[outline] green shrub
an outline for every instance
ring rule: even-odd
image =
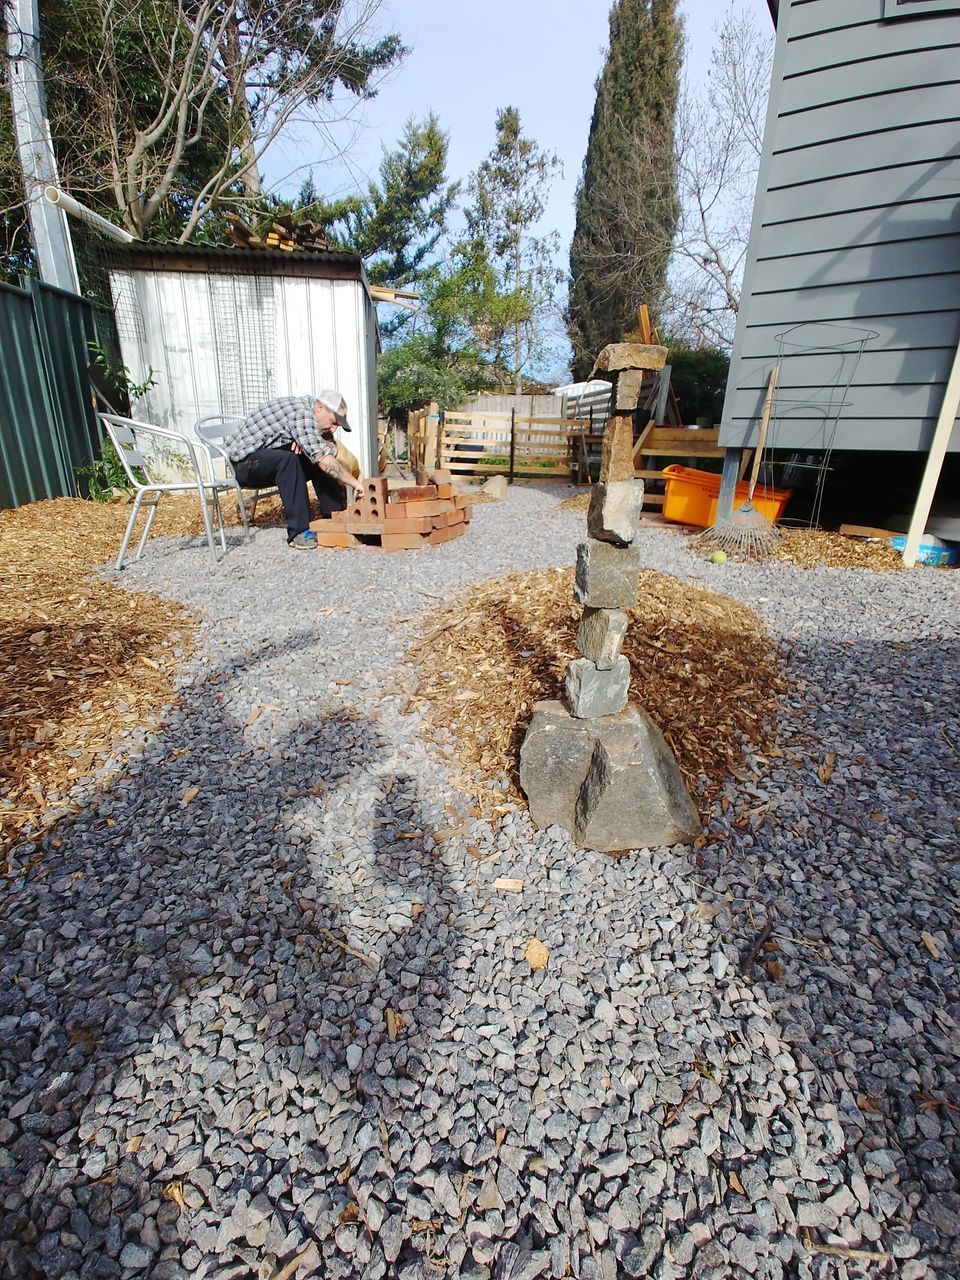
[[[668,360],[671,365],[671,385],[678,402],[683,423],[692,425],[700,418],[708,418],[713,425],[721,421],[729,366],[729,354],[716,348],[693,349],[678,347],[670,349]]]
[[[122,463],[115,447],[109,437],[104,437],[100,458],[89,466],[75,468],[75,473],[86,491],[86,496],[95,502],[105,502],[111,499],[115,489],[125,490],[129,488],[129,482]]]

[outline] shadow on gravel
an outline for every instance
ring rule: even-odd
[[[224,669],[184,693],[185,707],[106,794],[46,838],[43,862],[26,878],[9,883],[0,913],[0,1077],[6,1102],[0,1124],[0,1271],[5,1276],[118,1276],[129,1267],[161,1277],[194,1274],[204,1260],[236,1252],[238,1270],[215,1269],[218,1276],[253,1274],[268,1253],[285,1258],[309,1244],[320,1217],[347,1211],[355,1180],[343,1166],[360,1129],[373,1167],[387,1141],[390,1118],[431,1072],[429,1026],[441,1017],[458,948],[448,922],[458,910],[439,855],[415,854],[396,828],[421,831],[418,847],[432,834],[421,818],[415,778],[392,774],[376,724],[348,708],[260,749],[224,706]],[[245,1204],[266,1189],[275,1212],[259,1224],[229,1218],[240,1193]],[[282,647],[249,656],[244,665],[281,661],[315,639],[301,634]],[[380,939],[377,969],[340,948],[333,939],[359,950],[356,934]],[[394,1043],[388,1038],[387,1007],[404,1020]],[[354,807],[364,814],[354,830],[337,813]],[[317,1123],[323,1113],[349,1117],[339,1128]],[[181,1182],[186,1206],[165,1197]],[[366,903],[367,928],[349,913]]]
[[[909,644],[797,647],[793,668],[810,679],[805,705],[783,742],[785,761],[772,761],[770,776],[758,783],[771,805],[753,832],[704,848],[699,857],[706,877],[747,905],[741,940],[746,955],[766,920],[773,931],[750,970],[791,1041],[807,1052],[817,1070],[815,1102],[836,1105],[848,1155],[852,1151],[873,1180],[869,1215],[888,1229],[906,1221],[923,1246],[923,1256],[954,1274],[960,1231],[960,971],[956,947],[960,885],[960,705],[956,675],[960,667],[960,648],[954,644],[917,641]],[[831,675],[818,687],[820,670]]]

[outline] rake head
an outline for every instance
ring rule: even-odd
[[[773,526],[748,500],[734,511],[729,521],[708,528],[696,538],[697,544],[705,550],[721,550],[733,559],[760,561],[775,555],[783,540],[783,533]]]

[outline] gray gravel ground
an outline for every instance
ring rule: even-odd
[[[672,530],[641,534],[649,565],[721,590],[758,608],[781,640],[793,691],[780,723],[779,755],[732,781],[702,849],[645,850],[618,862],[574,850],[561,830],[534,833],[523,811],[438,841],[457,822],[456,749],[425,746],[406,707],[415,682],[398,657],[424,613],[467,582],[524,567],[571,564],[584,519],[556,511],[556,493],[515,488],[505,507],[479,506],[467,538],[422,553],[288,552],[279,530],[261,530],[211,574],[205,548],[157,542],[121,580],[203,608],[203,651],[183,674],[183,702],[97,797],[47,839],[42,866],[8,881],[0,908],[0,1146],[0,1272],[5,1277],[269,1277],[299,1256],[298,1277],[708,1277],[960,1277],[960,1109],[957,975],[959,574],[924,570],[902,575],[703,563]],[[741,964],[766,921],[777,946],[744,976]],[[549,967],[533,975],[522,956],[531,935],[550,948]],[[525,881],[520,895],[491,888],[505,874]],[[395,1043],[387,1039],[386,1008],[405,1020]],[[829,782],[816,772],[835,753]]]

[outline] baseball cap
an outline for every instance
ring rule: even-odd
[[[350,432],[351,428],[346,418],[347,408],[343,395],[337,390],[328,390],[321,391],[315,396],[315,400],[321,403],[335,415],[338,425],[343,429]]]

